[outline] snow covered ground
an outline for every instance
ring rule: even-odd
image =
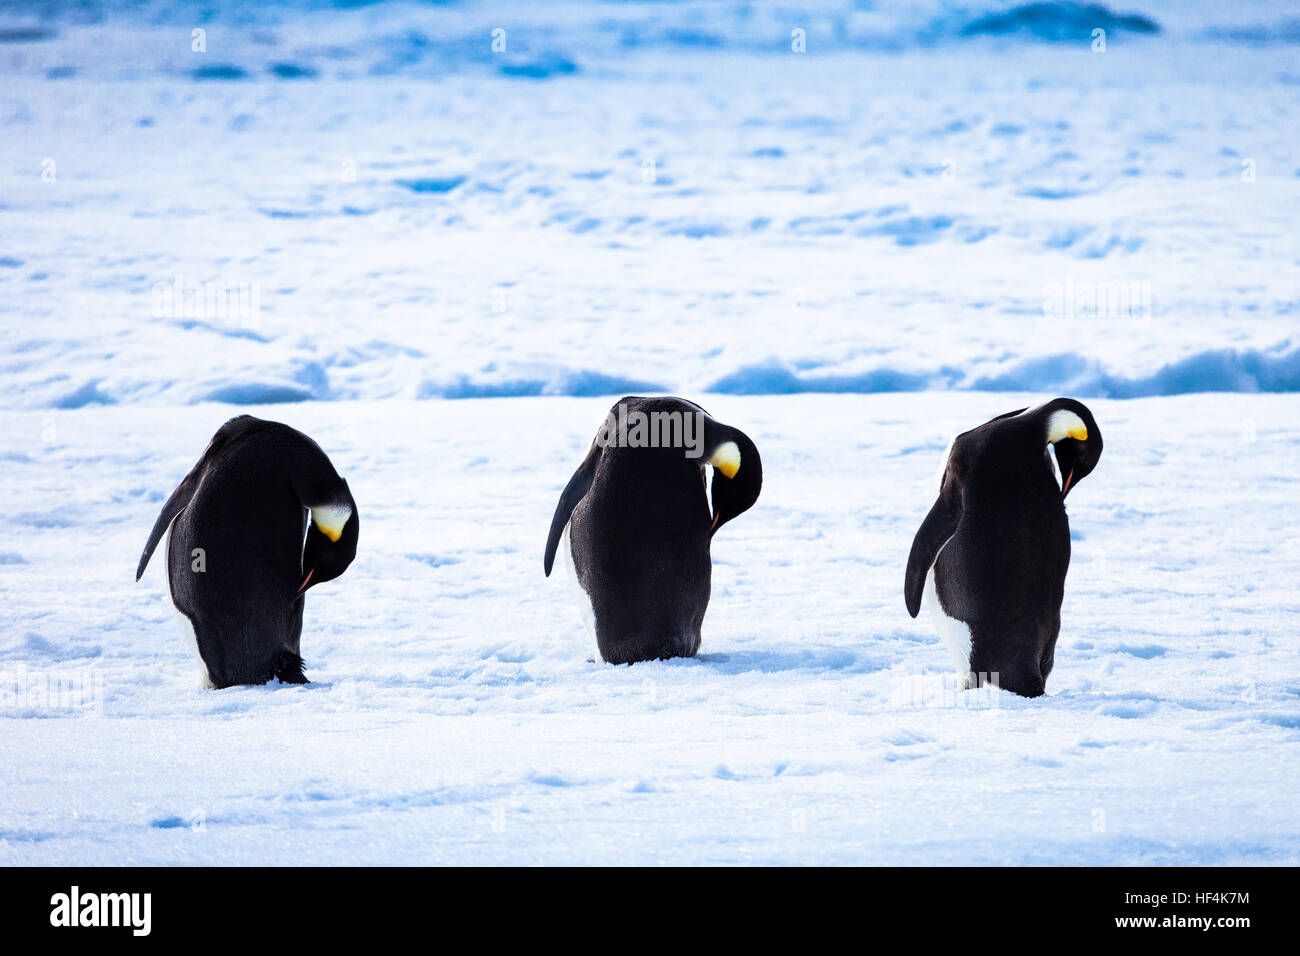
[[[715,585],[699,659],[621,667],[595,664],[565,579],[542,577],[541,554],[553,505],[606,406],[601,398],[305,404],[261,409],[317,436],[347,477],[362,511],[361,551],[347,575],[309,595],[304,646],[313,685],[201,692],[191,652],[175,627],[160,566],[135,585],[133,567],[158,507],[229,410],[224,406],[98,408],[49,413],[46,437],[28,412],[0,413],[5,520],[11,532],[0,574],[9,633],[0,670],[36,696],[0,723],[5,764],[0,851],[5,862],[883,862],[1295,863],[1300,857],[1295,795],[1300,779],[1300,683],[1295,636],[1300,561],[1294,491],[1300,469],[1300,431],[1289,396],[1212,396],[1093,402],[1108,444],[1100,466],[1070,497],[1075,550],[1050,694],[1038,700],[954,693],[938,638],[904,611],[901,580],[911,537],[930,504],[935,466],[955,425],[1023,405],[1028,395],[711,396],[710,412],[745,429],[763,450],[766,481],[760,502],[715,539]],[[40,699],[50,678],[86,689],[86,703]]]
[[[1300,511],[1300,246],[1300,6],[1134,0],[1133,8],[926,1],[900,11],[837,0],[796,4],[685,3],[215,4],[202,16],[171,0],[144,0],[122,8],[19,3],[0,9],[0,776],[0,863],[806,863],[1300,863]],[[542,550],[554,503],[614,396],[660,390],[686,395],[752,436],[765,457],[763,497],[714,541],[714,592],[698,659],[618,668],[595,664],[566,582],[542,577]],[[203,692],[166,598],[161,564],[133,583],[135,561],[161,504],[224,419],[246,410],[315,436],[350,482],[362,516],[359,557],[345,576],[310,593],[303,643],[312,685]],[[990,416],[1060,394],[1087,400],[1106,437],[1101,465],[1069,498],[1075,543],[1055,669],[1043,699],[955,692],[940,640],[903,608],[903,565],[948,440]]]

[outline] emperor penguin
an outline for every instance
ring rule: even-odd
[[[221,688],[279,680],[286,683],[307,683],[299,650],[306,590],[341,576],[356,555],[359,517],[352,494],[321,448],[312,439],[287,425],[242,414],[226,422],[214,435],[200,459],[164,504],[139,560],[136,576],[138,582],[163,534],[168,532],[167,569],[171,599],[195,641],[205,687]]]
[[[711,592],[711,541],[717,530],[756,503],[762,484],[762,463],[756,446],[742,431],[714,420],[700,406],[680,398],[627,396],[616,403],[560,497],[551,522],[544,558],[544,571],[549,577],[559,548],[582,595],[585,621],[593,632],[601,660],[619,664],[696,655],[701,643],[701,627]]]
[[[1042,696],[1053,665],[1065,582],[1071,551],[1069,527],[1064,497],[1095,468],[1103,448],[1102,437],[1091,411],[1075,399],[1057,398],[1042,405],[1007,413],[956,437],[947,455],[937,499],[914,537],[906,568],[905,599],[909,615],[917,617],[924,593],[934,612],[937,626],[955,660],[962,688],[992,684],[1026,697]],[[1061,478],[1059,486],[1048,449],[1053,449]]]

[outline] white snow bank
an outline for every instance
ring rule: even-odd
[[[209,19],[206,51],[192,52],[188,20],[171,7],[84,24],[72,16],[44,25],[49,37],[0,43],[0,406],[25,408],[608,393],[622,391],[869,391],[930,388],[1026,389],[1121,397],[1217,390],[1294,391],[1298,388],[1293,210],[1300,201],[1295,48],[1284,29],[1256,37],[1259,12],[1174,3],[1111,8],[1171,24],[1157,34],[1118,30],[1102,54],[1081,42],[1025,43],[1019,26],[1006,38],[960,39],[961,25],[1011,5],[926,5],[916,15],[875,13],[837,2],[808,5],[808,52],[792,53],[785,8],[744,4],[568,4],[435,7],[385,3],[354,11],[224,6]],[[1087,5],[1056,4],[1052,24],[1095,15]],[[921,42],[925,24],[956,17],[943,42]],[[527,62],[545,55],[576,67],[529,73]],[[498,19],[517,58],[490,50]],[[1280,24],[1296,13],[1270,6]]]

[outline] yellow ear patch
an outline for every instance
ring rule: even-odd
[[[740,451],[736,443],[728,441],[719,446],[709,460],[711,465],[729,479],[733,479],[738,472],[741,464],[741,458]]]
[[[329,505],[310,509],[313,521],[317,528],[332,542],[337,542],[341,536],[343,530],[352,513],[351,509],[346,506]]]
[[[1052,414],[1048,421],[1047,444],[1053,444],[1067,437],[1082,441],[1086,441],[1088,437],[1087,427],[1082,419],[1075,413],[1066,409],[1059,409]]]

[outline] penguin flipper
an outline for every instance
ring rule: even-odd
[[[544,560],[544,573],[548,578],[552,570],[558,545],[574,509],[587,493],[594,479],[597,465],[602,448],[594,442],[587,456],[568,482],[558,502],[549,531]]]
[[[951,481],[945,481],[938,497],[915,536],[908,559],[905,583],[905,601],[910,616],[915,618],[919,612],[928,574],[939,553],[956,532],[962,516],[962,503],[960,494]]]
[[[154,525],[138,563],[135,580],[139,580],[147,566],[158,543],[173,521],[188,504],[199,483],[199,471],[201,463],[185,478],[172,494],[164,505]]]
[[[138,564],[135,579],[139,580],[147,566],[159,541],[172,522],[188,504],[196,490],[207,464],[226,448],[233,440],[256,426],[266,424],[252,416],[240,415],[230,419],[216,432],[198,461],[165,503],[151,532]]]

